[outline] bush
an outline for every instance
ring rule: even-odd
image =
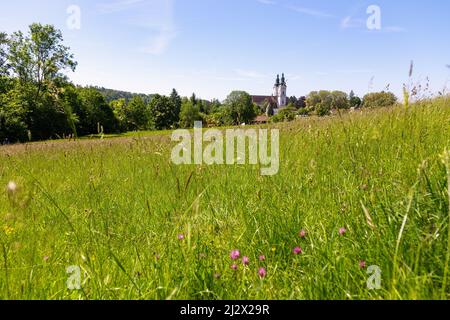
[[[292,121],[296,118],[297,112],[296,108],[291,106],[283,109],[279,111],[279,113],[273,117],[272,117],[271,121],[275,123],[282,122],[287,122]]]
[[[368,108],[373,108],[390,107],[396,104],[397,102],[397,98],[393,93],[389,92],[383,92],[385,91],[381,92],[375,93],[370,93],[364,96],[363,101],[363,107]]]

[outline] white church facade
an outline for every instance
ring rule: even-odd
[[[287,86],[286,79],[284,74],[282,74],[281,80],[279,74],[277,76],[273,90],[272,96],[265,96],[255,95],[251,96],[253,103],[257,104],[257,105],[261,106],[267,102],[271,103],[276,114],[279,110],[287,106],[288,102],[287,93]]]

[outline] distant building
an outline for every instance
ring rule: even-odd
[[[287,86],[285,76],[283,72],[281,80],[278,74],[276,80],[273,90],[273,94],[270,96],[255,95],[251,96],[253,103],[259,106],[263,106],[265,102],[271,103],[275,114],[281,109],[287,106]]]

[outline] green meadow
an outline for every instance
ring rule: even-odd
[[[449,299],[450,215],[450,100],[442,98],[413,105],[349,113],[322,118],[302,118],[290,123],[269,126],[280,129],[280,172],[273,176],[261,176],[257,165],[218,166],[173,165],[170,155],[175,143],[171,142],[170,133],[129,134],[123,137],[35,143],[0,147],[0,299],[375,299]],[[80,289],[70,290],[68,286],[78,274],[72,270],[79,270]],[[379,270],[380,287],[368,288],[375,275],[373,270]],[[233,261],[230,256],[231,250],[239,250],[240,256]],[[248,257],[248,266],[242,263],[243,256]]]

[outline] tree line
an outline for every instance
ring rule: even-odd
[[[260,106],[254,104],[250,95],[243,91],[232,91],[224,102],[216,100],[209,101],[198,98],[194,93],[191,97],[181,97],[174,88],[170,96],[138,94],[96,87],[84,87],[73,85],[65,74],[76,71],[77,63],[69,48],[63,44],[63,34],[53,26],[36,23],[30,25],[26,34],[19,31],[10,34],[0,33],[0,143],[9,143],[83,136],[145,130],[162,130],[178,128],[192,128],[195,121],[200,121],[209,126],[226,126],[252,122],[260,114],[267,114],[273,122],[291,120],[300,115],[327,115],[334,109],[346,109],[354,107],[392,105],[397,100],[393,94],[384,92],[366,95],[363,99],[337,91],[324,91],[312,92],[306,97],[291,97],[287,108],[274,115],[275,106],[269,101]]]
[[[380,92],[368,93],[361,99],[352,91],[348,94],[341,91],[332,91],[323,90],[319,91],[313,91],[306,96],[298,98],[294,96],[288,99],[288,106],[280,111],[278,114],[274,115],[274,107],[268,100],[264,104],[265,114],[270,117],[270,121],[275,122],[290,121],[299,116],[327,116],[338,110],[346,110],[364,108],[370,108],[389,107],[397,104],[397,98],[392,92]]]
[[[195,121],[209,121],[218,125],[231,125],[250,121],[257,115],[258,110],[247,93],[234,91],[223,104],[217,100],[207,101],[197,98],[194,93],[190,98],[181,98],[175,89],[170,96],[137,94],[95,87],[82,87],[72,84],[65,73],[76,70],[77,64],[69,48],[64,46],[62,33],[53,26],[35,23],[29,26],[27,34],[18,31],[11,34],[0,33],[0,143],[6,143],[74,137],[96,134],[103,134],[140,130],[161,130],[182,127],[192,127]]]

